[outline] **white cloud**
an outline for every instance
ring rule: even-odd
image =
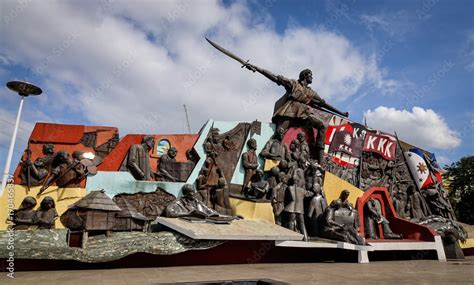
[[[255,119],[270,121],[274,103],[284,92],[283,88],[276,86],[260,75],[241,69],[239,64],[215,50],[203,39],[206,35],[256,65],[295,79],[302,68],[311,68],[315,74],[314,87],[320,95],[330,101],[347,99],[357,93],[364,84],[383,90],[395,84],[369,55],[359,49],[343,36],[329,31],[292,27],[279,34],[273,29],[269,15],[254,16],[245,2],[223,6],[219,1],[97,1],[75,2],[69,1],[29,2],[19,10],[13,0],[2,4],[3,14],[8,16],[8,24],[2,18],[2,36],[0,40],[0,54],[8,66],[20,65],[31,66],[34,72],[31,79],[42,85],[45,94],[38,99],[37,109],[51,117],[77,115],[94,124],[117,126],[123,133],[161,133],[186,131],[182,104],[187,104],[193,130],[197,130],[208,119],[251,121]],[[13,11],[21,12],[15,18]]]
[[[411,144],[430,150],[431,148],[442,149],[453,149],[459,146],[462,142],[460,135],[449,127],[443,118],[431,109],[424,109],[420,107],[413,107],[411,111],[403,110],[398,110],[394,108],[388,108],[383,106],[379,106],[374,110],[369,110],[363,113],[370,127],[389,132],[396,131],[401,139]]]

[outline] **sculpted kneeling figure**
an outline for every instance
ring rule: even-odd
[[[364,245],[365,243],[364,239],[359,234],[359,223],[357,211],[353,209],[352,204],[347,201],[349,194],[349,190],[343,190],[341,193],[340,198],[332,201],[330,205],[326,209],[324,214],[323,225],[320,235],[322,237],[355,244],[360,245]]]

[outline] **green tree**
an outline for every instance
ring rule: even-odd
[[[450,180],[449,187],[451,189],[450,194],[451,201],[454,207],[458,221],[470,224],[474,224],[474,156],[462,157],[459,161],[458,161],[445,168],[447,170],[446,177]]]

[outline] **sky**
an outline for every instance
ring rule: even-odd
[[[435,153],[440,164],[450,164],[465,156],[473,155],[474,98],[474,21],[472,16],[474,1],[461,0],[341,1],[191,1],[125,1],[113,0],[57,1],[5,0],[0,2],[0,81],[4,84],[11,80],[27,80],[42,87],[42,96],[26,98],[11,169],[18,163],[35,122],[111,126],[118,127],[121,136],[131,133],[163,134],[187,132],[183,103],[187,106],[193,132],[197,132],[208,119],[236,121],[270,121],[275,101],[284,93],[284,89],[259,74],[251,72],[216,50],[204,40],[208,37],[253,64],[289,78],[297,78],[301,69],[310,68],[314,76],[312,87],[325,100],[343,111],[349,111],[351,120],[367,123],[370,127],[397,134],[403,140]],[[6,88],[0,88],[0,169],[4,165],[20,98]]]

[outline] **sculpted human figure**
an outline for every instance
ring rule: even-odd
[[[55,221],[58,216],[58,214],[55,207],[55,203],[52,197],[48,196],[45,196],[40,204],[40,208],[37,211],[36,215],[37,217],[37,221],[38,229],[54,229],[55,227]]]
[[[318,130],[316,141],[316,158],[320,164],[324,156],[325,134],[327,126],[319,114],[312,108],[317,107],[323,107],[329,110],[348,117],[348,113],[343,113],[328,104],[309,86],[313,80],[313,72],[309,69],[305,69],[300,72],[298,80],[289,79],[283,76],[274,74],[268,71],[247,63],[245,66],[252,71],[257,71],[269,79],[285,88],[286,92],[275,104],[273,117],[273,121],[280,124],[287,130],[290,120],[299,120],[303,122],[309,127],[314,128]]]
[[[136,144],[132,145],[128,153],[127,162],[126,166],[129,172],[133,175],[135,179],[140,180],[152,180],[152,173],[149,161],[149,151],[153,148],[154,144],[154,136],[145,136],[142,140],[142,144]]]
[[[297,136],[297,140],[299,144],[299,148],[301,155],[308,159],[310,158],[310,151],[309,146],[306,140],[306,136],[304,132],[300,132]]]
[[[211,128],[209,137],[206,140],[203,146],[205,152],[207,156],[213,159],[215,164],[215,159],[217,155],[217,149],[219,146],[217,139],[217,137],[219,134],[220,130],[216,128]]]
[[[267,142],[260,154],[263,158],[267,159],[280,161],[283,160],[288,160],[289,158],[289,151],[286,145],[282,142],[284,133],[286,131],[282,128],[278,128],[275,133],[273,137]]]
[[[290,163],[290,167],[294,167],[297,166],[301,157],[300,147],[299,144],[298,140],[294,139],[290,144],[289,148],[290,156],[289,154]]]
[[[382,214],[380,202],[376,199],[372,198],[366,203],[365,224],[365,233],[367,238],[372,239],[377,239],[380,237],[377,233],[378,224],[382,225],[383,234],[385,239],[401,239],[402,236],[393,232],[389,226],[389,222]]]
[[[217,184],[211,190],[210,197],[211,195],[211,202],[213,209],[214,209],[221,214],[228,215],[232,215],[232,211],[230,203],[230,193],[228,185],[226,180],[221,169],[217,170],[219,176]]]
[[[168,172],[167,167],[167,163],[170,162],[176,162],[177,150],[175,147],[170,147],[167,152],[167,153],[161,156],[158,161],[157,176],[160,180],[165,181],[169,181],[174,182],[178,181],[178,179],[174,177]]]
[[[278,181],[277,185],[272,188],[271,190],[271,194],[270,198],[272,206],[275,222],[278,225],[283,225],[283,216],[282,214],[284,210],[285,192],[288,185],[288,177],[284,172],[280,172]]]
[[[61,151],[56,154],[55,160],[59,164],[51,172],[51,174],[45,181],[38,194],[38,196],[42,194],[54,181],[58,187],[79,187],[81,180],[85,177],[86,173],[86,166],[81,163],[81,155],[84,153],[81,151],[74,151],[71,159],[66,151]]]
[[[324,196],[322,184],[323,183],[321,170],[319,169],[317,164],[311,163],[306,172],[306,190],[307,190],[313,193],[306,212],[306,215],[309,219],[309,224],[308,228],[310,236],[316,236],[319,230],[321,221],[321,217],[327,207],[327,203]]]
[[[287,214],[288,218],[288,222],[286,227],[294,231],[298,229],[300,233],[304,235],[304,240],[307,241],[308,237],[304,219],[304,198],[312,195],[310,192],[305,190],[304,185],[302,188],[298,177],[295,176],[289,181],[289,185],[286,190],[285,195],[284,210]]]
[[[195,191],[191,184],[185,184],[182,188],[182,197],[172,202],[165,208],[164,215],[171,218],[184,217],[196,217],[200,218],[213,217],[218,217],[220,213],[210,208],[202,202],[198,200],[195,196]]]
[[[263,170],[259,169],[257,169],[251,180],[250,187],[247,192],[246,195],[248,197],[258,199],[264,199],[267,194],[269,190],[269,186],[268,182],[264,179],[264,174]]]
[[[247,148],[248,148],[247,152],[243,153],[242,156],[242,165],[244,169],[244,175],[243,186],[242,191],[245,192],[250,186],[250,182],[252,177],[255,173],[257,168],[258,168],[258,159],[256,153],[257,145],[256,140],[251,138],[247,142]]]
[[[431,211],[434,215],[438,215],[449,219],[456,220],[454,213],[447,199],[440,192],[444,191],[444,189],[441,189],[439,185],[434,185],[434,187],[425,190],[423,194],[429,207],[430,207]]]
[[[210,44],[217,49],[242,64],[248,69],[254,72],[258,72],[277,84],[283,86],[287,92],[275,103],[272,121],[287,130],[291,121],[299,121],[311,128],[317,129],[318,131],[316,142],[316,158],[321,165],[324,154],[326,124],[320,113],[315,111],[314,107],[322,107],[332,112],[338,113],[340,115],[347,117],[348,113],[343,113],[325,102],[309,85],[312,83],[313,75],[311,70],[305,69],[300,72],[298,80],[289,79],[283,76],[274,74],[271,72],[244,61],[237,56],[208,39],[207,40]]]
[[[33,210],[37,203],[36,198],[29,196],[25,197],[20,206],[17,210],[14,210],[13,216],[13,220],[12,220],[15,224],[13,228],[16,230],[27,230],[31,226],[36,224],[37,219],[35,210]]]
[[[361,245],[365,244],[364,239],[359,235],[357,225],[357,215],[354,215],[353,219],[342,218],[339,216],[347,216],[343,212],[347,212],[347,209],[343,210],[343,203],[341,199],[337,199],[332,201],[328,208],[327,207],[323,216],[323,224],[320,235],[322,237],[351,243]]]
[[[200,171],[198,176],[196,179],[196,183],[197,195],[198,199],[202,201],[205,205],[210,205],[210,194],[209,194],[211,186],[208,183],[209,170],[205,167],[203,167]]]
[[[417,191],[416,191],[414,186],[410,185],[407,189],[408,200],[407,207],[407,211],[409,212],[411,219],[421,219],[427,216],[428,211],[424,202],[423,199],[422,195]]]
[[[33,162],[29,159],[24,161],[20,175],[23,185],[36,186],[42,185],[46,177],[51,169],[51,165],[54,157],[54,147],[52,144],[48,143],[43,145],[43,157],[38,158]],[[29,177],[27,176],[29,172]]]

